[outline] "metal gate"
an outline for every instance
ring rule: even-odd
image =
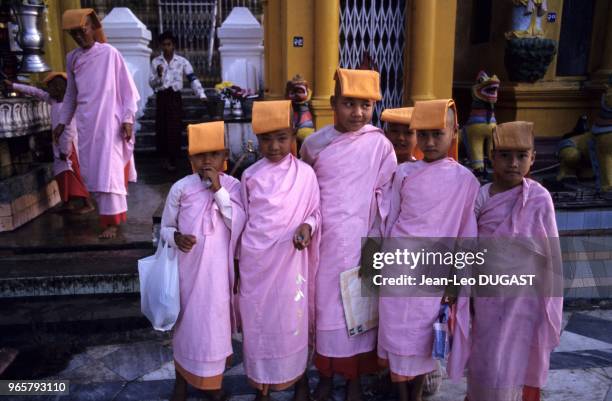
[[[386,108],[398,107],[402,106],[403,94],[405,27],[405,16],[406,0],[340,0],[340,65],[345,68],[371,68],[379,71],[381,80],[381,87],[383,98],[376,106],[373,119],[374,124],[378,124],[381,112]]]
[[[190,61],[198,75],[205,76],[215,76],[220,75],[216,70],[213,58],[215,51],[215,33],[217,17],[217,0],[207,1],[188,0],[182,1],[167,1],[159,0],[158,10],[159,16],[159,28],[160,32],[171,30],[177,39],[177,50]]]

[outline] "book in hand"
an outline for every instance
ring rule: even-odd
[[[362,281],[359,275],[360,266],[341,272],[340,279],[341,294],[347,329],[349,337],[358,335],[378,326],[378,298],[374,292],[368,295],[366,289],[362,290]]]

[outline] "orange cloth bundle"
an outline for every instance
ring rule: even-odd
[[[94,37],[97,42],[102,43],[106,43],[106,37],[103,30],[102,25],[93,8],[83,8],[81,9],[69,9],[64,12],[62,18],[62,30],[69,30],[81,28],[86,25],[87,17],[91,16],[94,32]]]
[[[64,72],[58,72],[52,71],[44,78],[42,82],[46,84],[50,82],[52,80],[57,77],[61,77],[65,80],[68,78]]]
[[[412,107],[405,107],[403,108],[385,109],[380,117],[382,121],[390,123],[406,125],[410,125],[414,108]]]
[[[252,127],[253,133],[257,135],[279,131],[293,127],[292,122],[292,108],[290,100],[281,100],[277,101],[262,101],[254,102],[252,113]]]
[[[458,118],[456,107],[453,99],[438,99],[440,100],[418,101],[415,104],[411,124],[411,129],[418,130],[438,130],[445,129],[447,112],[449,109],[453,109],[455,113],[455,125],[457,128]]]
[[[380,88],[380,77],[378,72],[371,70],[358,70],[338,68],[334,78],[340,86],[340,94],[345,97],[373,100],[377,101],[382,99]]]
[[[191,124],[187,126],[188,138],[188,152],[190,156],[201,153],[223,150],[225,149],[224,124],[222,120],[213,122],[197,124]]]
[[[514,150],[519,150],[519,151],[532,149],[534,145],[534,125],[532,122],[518,121],[513,121],[497,125],[493,133],[493,149]]]

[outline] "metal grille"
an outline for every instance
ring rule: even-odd
[[[213,60],[215,45],[215,33],[217,14],[217,1],[166,1],[160,0],[158,5],[159,23],[159,31],[163,32],[167,30],[171,30],[177,39],[177,50],[191,62],[197,74],[201,76],[215,76],[219,74],[215,67],[217,63]]]
[[[380,113],[386,108],[401,107],[403,98],[403,80],[404,72],[403,68],[405,35],[405,0],[340,0],[340,65],[344,68],[371,68],[379,71],[381,80],[382,101],[377,103],[374,114],[373,122],[378,125]]]
[[[263,14],[262,0],[221,0],[219,4],[219,14],[221,23],[225,20],[230,13],[234,7],[247,7],[259,22],[261,22],[261,18]]]

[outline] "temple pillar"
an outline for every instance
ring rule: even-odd
[[[457,2],[453,0],[411,0],[411,8],[408,13],[406,32],[409,32],[409,66],[407,70],[409,83],[409,91],[408,98],[410,104],[417,101],[441,98],[450,98],[452,94],[454,56],[455,34],[455,23],[457,8]]]
[[[68,9],[81,8],[80,0],[62,0],[60,1],[49,1],[45,2],[47,6],[47,11],[44,30],[44,34],[46,37],[44,48],[45,54],[45,59],[53,71],[65,71],[65,59],[68,52],[76,48],[76,44],[68,34],[62,30],[62,16],[64,11]]]
[[[314,0],[314,22],[317,26],[314,30],[314,89],[313,93],[312,106],[316,128],[319,129],[328,124],[333,124],[333,113],[330,103],[330,96],[332,96],[334,91],[334,83],[333,76],[335,71],[339,65],[339,21],[340,15],[339,0]]]
[[[284,88],[282,80],[283,61],[282,60],[282,36],[278,30],[282,23],[281,18],[281,0],[267,0],[263,2],[264,12],[264,63],[265,61],[264,74],[265,79],[264,86],[264,93],[266,100],[277,100],[284,98]]]

